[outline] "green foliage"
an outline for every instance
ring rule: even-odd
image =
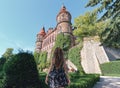
[[[48,85],[45,84],[45,79],[47,74],[45,73],[40,73],[40,77],[41,85],[43,88],[49,88]]]
[[[0,59],[0,73],[3,69],[4,64],[6,61],[6,59],[2,57]]]
[[[13,48],[7,48],[5,52],[2,56],[4,58],[8,59],[12,57],[13,55]]]
[[[88,2],[87,7],[90,6],[94,6],[99,4],[100,7],[97,9],[97,12],[102,12],[105,8],[106,12],[103,13],[105,14],[101,17],[100,21],[102,20],[111,19],[111,21],[107,28],[103,31],[101,35],[101,39],[104,44],[108,46],[117,47],[115,48],[120,48],[120,39],[119,41],[120,35],[119,37],[120,33],[120,0],[89,0],[89,4]]]
[[[97,8],[97,12],[103,12],[104,8],[106,11],[104,11],[104,14],[101,18],[101,20],[103,20],[113,17],[117,14],[120,13],[120,0],[89,0],[89,1],[86,6],[86,7],[91,6],[92,7],[98,5],[100,6]]]
[[[37,64],[38,64],[40,53],[34,52],[34,57]]]
[[[17,54],[12,58],[11,58],[8,60],[7,61],[4,66],[5,75],[4,86],[3,88],[40,88],[40,84],[39,77],[36,64],[34,58],[34,56],[32,54],[23,52],[21,52]]]
[[[65,51],[68,51],[70,47],[71,42],[70,37],[70,35],[65,35],[64,33],[60,33],[59,35],[58,33],[55,43],[55,48],[58,47],[59,47]]]
[[[6,61],[6,59],[2,57],[0,59],[0,88],[3,88],[1,87],[5,84],[3,83],[4,77],[4,71],[3,70],[4,64]]]
[[[81,77],[81,75],[77,73],[68,74],[70,75],[71,84],[67,87],[65,88],[93,88],[93,86],[99,79],[99,75],[97,74],[90,74],[82,75]],[[40,76],[41,74],[40,81],[41,79],[41,83],[44,88],[48,88],[49,87],[45,84],[44,80],[45,80],[46,73],[41,73]]]
[[[109,74],[113,75],[111,74],[117,74],[115,75],[120,74],[120,61],[110,61],[112,62],[102,64],[100,65],[101,69],[103,75],[111,75]]]
[[[70,49],[69,48],[68,59],[70,59],[70,61],[74,63],[77,67],[79,72],[80,72],[81,75],[84,74],[84,73],[81,63],[80,51],[82,47],[82,45],[79,45],[74,47]]]
[[[107,46],[111,46],[116,48],[120,48],[120,13],[119,16],[117,16],[111,20],[111,21],[108,27],[102,32],[101,37],[101,42]]]
[[[13,48],[7,48],[5,52],[0,59],[0,88],[3,88],[4,84],[4,79],[5,77],[3,69],[4,65],[6,61],[14,56],[12,52],[13,52]]]
[[[70,35],[64,34],[65,33],[61,33],[59,34],[58,34],[55,42],[55,46],[53,47],[53,51],[54,51],[56,47],[61,47],[59,48],[63,49],[64,53],[65,56],[63,57],[68,58],[68,51],[71,45],[71,42]]]
[[[97,74],[88,74],[81,76],[79,75],[81,74],[72,74],[71,77],[71,85],[66,88],[93,88],[94,84],[98,81],[99,81],[99,75]]]
[[[43,69],[47,68],[49,65],[49,61],[47,61],[47,52],[45,51],[43,52],[39,52],[41,53],[34,52],[35,62],[36,60],[37,67],[39,71],[39,72],[43,71]]]
[[[97,22],[97,14],[94,10],[94,12],[87,12],[83,15],[79,16],[80,17],[75,18],[74,23],[74,25],[77,29],[73,31],[73,33],[76,37],[77,35],[78,40],[84,38],[82,37],[94,36],[99,35],[101,32],[103,28],[104,30],[105,26],[105,22]]]

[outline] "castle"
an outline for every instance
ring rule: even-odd
[[[47,51],[48,53],[48,57],[50,57],[50,54],[53,46],[54,46],[56,38],[57,35],[62,32],[62,33],[70,35],[72,43],[71,41],[71,47],[74,46],[75,42],[74,41],[75,39],[72,33],[73,28],[72,30],[71,19],[71,14],[67,11],[65,6],[61,6],[63,7],[61,8],[59,13],[58,14],[56,18],[57,24],[55,28],[49,28],[47,32],[45,32],[45,28],[43,27],[37,35],[36,46],[35,51],[39,53],[41,51]]]

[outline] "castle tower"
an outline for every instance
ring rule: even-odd
[[[57,22],[57,27],[56,25],[58,33],[60,32],[64,32],[62,33],[67,34],[71,36],[71,42],[72,40],[71,46],[74,46],[75,42],[74,41],[74,36],[72,34],[72,29],[71,18],[71,14],[67,11],[65,6],[63,5],[61,9],[60,10],[60,11],[57,16],[56,18]]]
[[[71,14],[67,11],[65,6],[61,6],[63,7],[61,8],[59,13],[58,14],[56,18],[57,22],[57,30],[65,33],[71,33],[72,32],[71,21]]]
[[[49,27],[48,32],[45,33],[45,28],[43,27],[37,35],[36,47],[35,51],[39,53],[41,51],[46,51],[48,52],[48,56],[49,58],[53,45],[54,47],[56,37],[60,32],[64,33],[66,35],[70,35],[71,43],[71,47],[74,46],[75,42],[75,41],[74,37],[72,33],[73,29],[72,31],[71,18],[71,14],[67,11],[65,6],[62,6],[62,7],[59,12],[56,18],[57,24],[55,28],[56,29],[50,28]]]
[[[45,32],[45,28],[43,27],[37,35],[36,47],[35,51],[39,53],[41,51],[43,39],[46,34]]]

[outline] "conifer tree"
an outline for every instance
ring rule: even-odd
[[[87,3],[86,7],[92,6],[91,7],[98,5],[100,5],[100,7],[98,7],[97,12],[101,12],[104,11],[104,15],[99,19],[99,21],[103,20],[107,20],[110,19],[111,21],[107,28],[104,28],[106,29],[102,32],[101,37],[102,42],[106,45],[118,48],[120,48],[120,42],[119,37],[120,39],[120,0],[89,0],[88,5]]]

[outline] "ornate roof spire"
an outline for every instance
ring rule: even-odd
[[[62,8],[66,8],[63,2],[62,7]]]
[[[60,12],[66,11],[66,8],[64,4],[62,4],[62,8],[61,8]]]
[[[69,13],[64,5],[65,4],[63,4],[58,14],[57,15],[56,19],[59,24],[60,19],[59,18],[60,14],[64,13],[68,14],[68,16],[71,20],[71,14]]]
[[[44,36],[45,34],[46,36],[44,25],[43,27],[40,31],[39,34]]]

